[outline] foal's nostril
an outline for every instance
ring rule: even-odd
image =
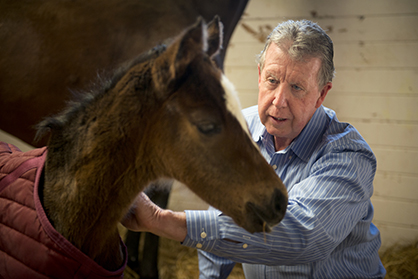
[[[287,198],[280,190],[276,188],[274,191],[273,200],[273,208],[275,212],[279,214],[283,214],[287,207]]]

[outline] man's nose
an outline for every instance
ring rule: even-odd
[[[274,98],[272,102],[273,105],[280,108],[281,107],[286,107],[287,105],[287,96],[288,90],[287,90],[285,85],[284,84],[280,84],[276,89],[274,93]]]

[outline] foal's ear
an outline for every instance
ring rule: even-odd
[[[219,53],[222,48],[223,40],[223,25],[220,20],[219,16],[216,15],[211,22],[209,22],[207,27],[208,35],[208,47],[207,54],[211,57],[213,57]]]
[[[152,73],[156,88],[160,90],[160,92],[166,91],[169,87],[173,85],[185,75],[189,64],[199,55],[201,55],[208,50],[207,40],[208,36],[206,26],[203,19],[199,17],[196,23],[185,31],[173,42],[161,56],[156,59],[152,69]]]

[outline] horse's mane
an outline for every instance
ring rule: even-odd
[[[96,82],[92,82],[88,89],[83,91],[71,91],[73,99],[66,103],[66,108],[61,112],[54,116],[48,117],[35,126],[37,132],[35,138],[35,142],[40,140],[46,133],[52,130],[61,130],[69,120],[73,118],[79,111],[83,111],[90,103],[102,97],[105,93],[114,88],[118,81],[126,74],[128,70],[134,66],[156,58],[167,49],[165,44],[160,44],[149,51],[143,53],[136,58],[126,63],[114,71],[109,73],[97,74]]]

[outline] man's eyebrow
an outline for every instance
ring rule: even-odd
[[[294,82],[293,81],[289,82],[289,84],[298,86],[304,89],[306,89],[306,82],[303,80]]]
[[[276,74],[273,73],[273,72],[266,70],[266,72],[265,76],[271,76],[275,78],[276,79],[278,79],[276,75]]]

